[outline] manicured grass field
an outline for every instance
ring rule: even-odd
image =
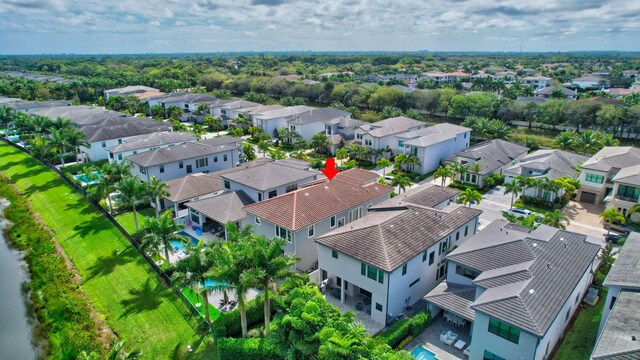
[[[179,358],[186,353],[187,344],[195,349],[190,358],[212,359],[217,356],[213,342],[208,336],[198,332],[197,323],[173,292],[162,285],[157,276],[134,248],[110,222],[53,172],[26,154],[0,141],[0,171],[10,178],[30,201],[46,223],[56,233],[56,238],[81,274],[84,288],[92,302],[104,317],[109,327],[125,342],[128,349],[143,349],[143,358],[152,359]]]
[[[133,212],[129,211],[115,216],[115,218],[121,226],[131,234],[135,233],[135,225],[133,217]],[[155,216],[155,212],[153,208],[147,208],[137,211],[137,215],[139,227],[141,230],[145,224],[146,218],[150,218]]]
[[[566,335],[560,346],[554,356],[552,360],[586,360],[590,358],[591,353],[594,349],[595,341],[607,294],[606,288],[601,288],[600,295],[600,299],[597,305],[593,307],[586,305],[581,309],[570,330]]]
[[[183,293],[195,307],[195,304],[199,303],[203,304],[201,297],[197,296],[193,291],[188,288],[184,288],[182,291]],[[209,311],[210,319],[212,322],[221,316],[221,312],[211,304],[209,304]],[[200,313],[204,315],[204,307],[203,305],[197,308]]]

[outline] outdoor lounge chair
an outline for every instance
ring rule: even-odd
[[[450,330],[445,330],[447,331],[443,331],[440,335],[440,340],[446,344],[450,346],[457,340],[458,336]]]

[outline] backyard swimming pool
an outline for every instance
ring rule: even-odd
[[[183,236],[184,236],[190,239],[190,242],[191,246],[196,247],[199,242],[199,240],[188,233],[184,231],[180,231],[176,233]]]
[[[421,346],[419,346],[411,352],[411,355],[418,360],[438,360],[435,353],[432,352]]]
[[[79,181],[80,181],[82,186],[84,186],[97,183],[101,180],[99,180],[100,175],[99,172],[95,171],[91,174],[98,178],[91,180],[89,180],[86,174],[74,175],[74,178]]]
[[[178,234],[187,237],[190,241],[189,247],[194,247],[198,245],[199,240],[192,236],[188,233],[184,231],[180,231],[176,233]],[[185,244],[177,240],[173,240],[169,242],[175,251],[184,251],[186,248]]]

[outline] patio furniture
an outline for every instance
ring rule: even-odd
[[[463,352],[463,354],[469,357],[470,355],[470,346],[468,346]]]
[[[454,345],[454,347],[461,350],[466,346],[466,342],[462,340],[457,340]]]
[[[340,299],[340,288],[334,288],[331,290],[331,294],[334,298],[339,299]]]
[[[451,345],[457,340],[458,336],[450,330],[443,330],[443,331],[440,335],[440,340],[446,344],[450,346]]]
[[[452,318],[453,318],[452,314],[448,312],[444,312],[443,316],[446,320],[447,322],[451,324],[452,322]]]

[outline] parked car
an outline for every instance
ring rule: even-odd
[[[605,235],[605,239],[607,242],[611,242],[615,244],[617,244],[623,237],[623,235],[611,234],[607,235]]]
[[[604,227],[613,231],[626,235],[628,235],[630,231],[629,231],[626,224],[623,224],[617,221],[612,222],[614,223],[605,223]]]
[[[513,209],[503,209],[503,212],[507,213],[519,218],[522,217],[527,217],[533,214],[532,211],[525,209],[515,208],[511,208]]]

